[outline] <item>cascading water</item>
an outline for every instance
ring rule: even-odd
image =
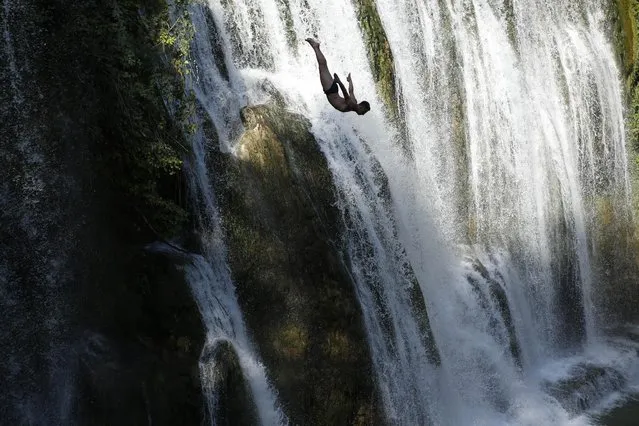
[[[223,382],[220,376],[218,353],[223,345],[229,345],[235,353],[251,394],[249,400],[255,406],[257,417],[262,424],[276,425],[286,423],[286,418],[278,408],[275,395],[268,382],[265,369],[257,357],[247,334],[226,260],[226,250],[220,226],[220,218],[206,168],[207,158],[205,150],[205,139],[201,132],[194,138],[193,157],[187,167],[189,171],[194,202],[197,207],[200,239],[204,255],[190,255],[185,267],[186,278],[189,283],[207,329],[207,336],[200,363],[202,387],[207,404],[210,424],[217,424],[219,401]]]
[[[339,0],[247,0],[232,2],[212,0],[191,9],[195,32],[195,94],[216,125],[221,149],[232,152],[241,128],[239,107],[281,96],[288,107],[308,117],[333,174],[346,227],[345,253],[361,304],[379,388],[389,421],[394,424],[554,424],[566,422],[574,415],[549,388],[563,389],[562,378],[573,373],[598,378],[588,383],[612,391],[626,381],[600,365],[629,371],[633,351],[607,349],[601,336],[601,309],[594,295],[598,282],[592,267],[599,253],[592,237],[598,198],[607,197],[622,214],[630,215],[621,88],[601,4],[591,1],[408,0],[375,2],[393,53],[403,129],[388,122],[377,94],[353,4]],[[328,105],[320,87],[315,58],[303,39],[312,35],[320,40],[332,72],[352,73],[358,99],[371,101],[373,110],[364,117],[338,113]]]

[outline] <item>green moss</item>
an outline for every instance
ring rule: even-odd
[[[600,196],[590,201],[595,207],[594,226],[592,235],[598,255],[595,267],[598,276],[602,277],[600,283],[601,293],[605,298],[605,303],[601,304],[606,308],[606,318],[624,322],[632,322],[636,317],[636,301],[639,296],[636,290],[636,278],[639,274],[639,239],[637,233],[637,228],[631,217],[625,214],[623,208],[625,201],[620,202],[616,197],[609,196]],[[599,293],[594,297],[600,297]]]
[[[508,36],[510,41],[514,48],[518,47],[517,46],[517,32],[514,11],[513,4],[513,0],[504,0],[503,7],[503,12],[506,18],[507,30]]]
[[[351,347],[348,336],[344,332],[336,330],[328,334],[325,342],[324,351],[325,355],[331,358],[339,360],[347,359],[351,359],[352,355]]]
[[[298,359],[304,356],[307,350],[309,342],[308,333],[297,324],[288,323],[275,333],[273,340],[273,345],[278,352],[282,353],[285,357],[293,359]]]
[[[354,3],[356,10],[358,20],[364,37],[368,55],[369,62],[372,69],[378,92],[384,103],[391,119],[398,118],[397,97],[395,87],[395,75],[393,55],[374,1],[375,0],[355,0]]]
[[[637,19],[639,12],[639,1],[635,0],[616,0],[617,8],[611,11],[612,18],[616,23],[615,45],[626,79],[626,87],[629,98],[629,115],[628,120],[629,134],[631,146],[636,154],[639,150],[639,95],[638,91],[639,75],[639,63],[637,63],[638,51],[637,37],[638,33]]]
[[[73,341],[77,349],[69,353],[66,362],[78,367],[73,380],[77,393],[70,402],[74,407],[68,421],[81,424],[200,424],[203,403],[197,369],[198,353],[205,336],[200,316],[183,274],[170,259],[148,253],[142,249],[148,241],[183,231],[186,218],[182,189],[181,156],[188,151],[181,119],[187,115],[189,99],[184,94],[182,79],[188,59],[183,36],[188,36],[187,23],[170,21],[167,1],[153,0],[86,0],[82,2],[26,0],[13,4],[9,16],[22,88],[5,94],[4,62],[0,59],[0,97],[9,107],[1,111],[0,139],[7,142],[2,151],[32,153],[19,143],[21,136],[38,148],[38,177],[44,178],[45,190],[37,196],[32,214],[40,220],[31,224],[41,242],[28,236],[21,238],[35,269],[54,261],[58,266],[51,277],[24,274],[32,292],[38,292],[40,282],[56,281],[55,297],[64,318],[55,332],[55,338]],[[30,177],[26,169],[7,176],[18,181]],[[14,157],[25,168],[34,159]],[[43,298],[34,308],[47,305],[49,298]],[[20,262],[29,265],[27,256],[20,256]],[[171,16],[180,16],[179,4]]]
[[[637,27],[636,19],[637,13],[637,4],[636,0],[616,0],[617,6],[618,28],[618,34],[616,42],[618,52],[621,57],[625,72],[627,73],[632,70],[636,59]]]

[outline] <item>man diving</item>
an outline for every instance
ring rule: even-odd
[[[359,115],[363,115],[370,110],[370,105],[367,101],[357,102],[354,93],[353,85],[350,73],[348,75],[347,80],[349,84],[348,92],[336,73],[331,76],[331,74],[328,68],[326,59],[320,49],[320,43],[316,40],[312,38],[307,38],[306,40],[314,50],[316,55],[319,67],[320,79],[321,84],[328,101],[333,107],[339,111],[344,112],[354,111]],[[342,91],[343,97],[339,96],[339,87]]]

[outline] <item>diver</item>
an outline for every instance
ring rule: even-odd
[[[328,68],[326,59],[320,49],[320,43],[316,40],[312,38],[307,38],[306,40],[314,50],[316,55],[319,67],[320,79],[321,84],[328,101],[336,110],[343,112],[347,112],[351,111],[355,112],[359,115],[365,115],[370,109],[370,105],[366,100],[359,103],[355,97],[352,80],[350,73],[348,74],[347,81],[349,84],[348,92],[337,74],[331,74]],[[341,87],[343,97],[338,94]]]

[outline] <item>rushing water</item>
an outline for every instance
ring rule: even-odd
[[[577,415],[630,379],[633,350],[615,349],[603,336],[595,264],[599,253],[592,233],[597,221],[597,201],[608,200],[621,215],[629,215],[629,190],[623,121],[622,92],[602,6],[599,1],[485,0],[379,0],[375,1],[393,53],[402,124],[390,123],[376,90],[353,4],[339,0],[246,0],[231,2],[212,0],[191,9],[197,37],[194,46],[196,96],[218,128],[221,149],[231,152],[240,130],[239,107],[264,102],[279,91],[288,107],[307,116],[331,168],[347,227],[345,252],[356,284],[385,411],[393,424],[554,424],[587,421]],[[352,73],[358,99],[371,101],[373,110],[363,117],[335,112],[322,94],[313,51],[303,40],[312,35],[320,40],[332,72]],[[568,378],[580,376],[589,384],[581,400],[559,397]],[[416,311],[413,285],[420,285],[433,334],[427,332]]]
[[[190,255],[185,268],[186,277],[198,306],[207,330],[207,336],[200,363],[200,372],[203,392],[208,406],[209,423],[213,425],[217,424],[220,389],[224,384],[220,377],[220,368],[217,364],[216,352],[221,345],[228,344],[236,354],[243,374],[251,392],[251,400],[255,406],[259,421],[265,425],[285,424],[285,417],[278,408],[275,395],[268,382],[264,366],[256,355],[247,334],[226,260],[226,248],[220,223],[219,212],[215,202],[214,189],[208,177],[204,135],[200,133],[194,139],[193,156],[187,168],[190,172],[192,196],[196,207],[203,255]]]

